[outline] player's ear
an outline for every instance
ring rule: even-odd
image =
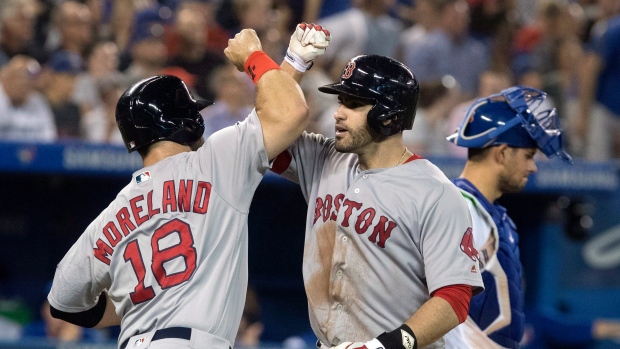
[[[493,160],[498,164],[503,165],[505,164],[508,158],[508,153],[510,149],[506,144],[502,144],[497,146],[496,146],[491,149]]]

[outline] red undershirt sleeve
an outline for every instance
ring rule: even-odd
[[[277,156],[273,163],[272,168],[271,166],[271,171],[277,174],[281,174],[288,169],[289,166],[292,160],[292,157],[288,150],[285,150]]]
[[[456,285],[451,285],[440,288],[431,294],[432,297],[439,297],[444,299],[450,304],[458,318],[459,323],[463,323],[467,317],[469,309],[470,302],[472,295],[472,288],[470,285],[458,284]]]

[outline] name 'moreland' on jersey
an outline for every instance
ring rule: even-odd
[[[161,188],[161,202],[153,204],[153,190],[149,191],[145,199],[143,194],[138,195],[129,200],[128,205],[119,209],[115,216],[116,220],[111,220],[101,229],[105,239],[99,238],[94,249],[94,254],[97,259],[106,264],[110,264],[109,256],[113,254],[116,245],[138,227],[159,213],[178,212],[191,212],[204,215],[208,209],[208,205],[211,192],[211,183],[204,181],[198,181],[194,187],[194,180],[179,179],[178,183],[173,180],[165,181]],[[150,180],[150,173],[144,172],[136,176],[136,183],[140,184],[146,180]]]

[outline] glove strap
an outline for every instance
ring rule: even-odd
[[[411,328],[408,325],[404,324],[402,326],[390,332],[384,332],[375,339],[382,343],[385,349],[417,349],[418,347],[417,339]]]
[[[305,62],[303,59],[293,52],[288,48],[285,56],[285,60],[290,64],[298,71],[303,73],[311,68],[313,64],[313,61]]]
[[[277,69],[281,69],[265,52],[261,51],[254,51],[247,59],[245,63],[245,71],[256,85],[258,81],[263,74],[270,70]]]

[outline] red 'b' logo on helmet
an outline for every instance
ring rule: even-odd
[[[347,79],[351,77],[354,70],[356,66],[355,62],[349,62],[345,68],[343,72],[342,77],[343,79]]]

